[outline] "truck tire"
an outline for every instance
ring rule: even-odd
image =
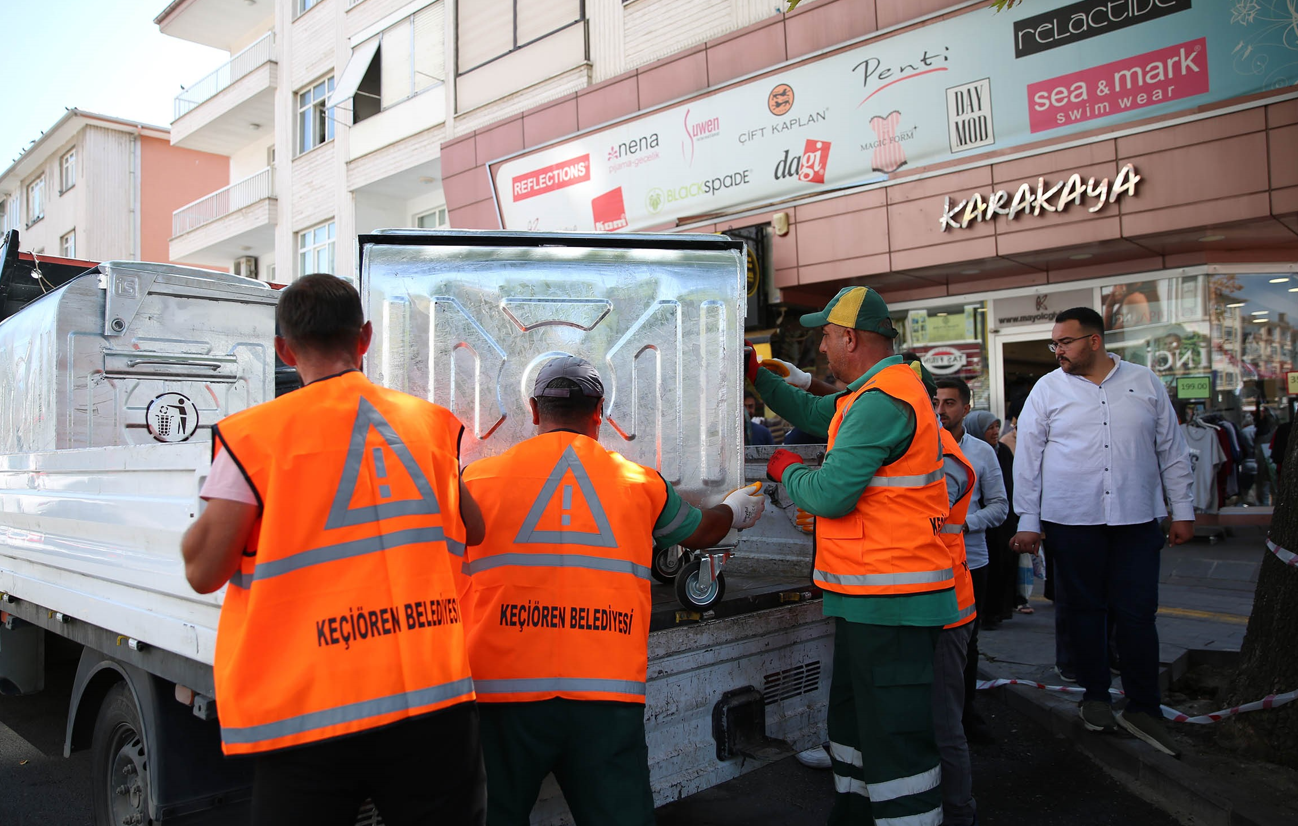
[[[663,584],[671,584],[676,578],[680,571],[691,559],[689,551],[676,546],[672,546],[654,553],[651,569],[651,574],[656,581]]]
[[[99,710],[92,736],[91,753],[92,791],[95,826],[149,826],[154,822],[148,817],[149,794],[149,766],[142,724],[133,694],[125,682],[119,682],[108,691]]]
[[[721,600],[725,591],[725,581],[724,574],[719,572],[709,588],[700,588],[699,581],[701,560],[696,559],[682,567],[675,580],[675,591],[677,598],[683,607],[701,610],[706,610]]]

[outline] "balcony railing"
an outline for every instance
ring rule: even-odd
[[[176,237],[262,200],[275,197],[273,167],[266,167],[253,175],[228,186],[177,210],[173,214],[173,230],[172,237]]]
[[[273,59],[274,33],[269,31],[267,34],[234,56],[227,62],[208,75],[187,88],[174,99],[174,119],[178,119],[225,89],[263,64]]]

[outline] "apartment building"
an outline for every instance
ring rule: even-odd
[[[28,147],[0,177],[0,230],[19,229],[22,249],[46,256],[95,260],[118,259],[168,261],[173,210],[200,194],[225,185],[228,166],[222,157],[172,146],[168,129],[72,108]]]
[[[632,0],[318,0],[175,0],[154,19],[162,33],[229,51],[230,61],[203,79],[180,79],[187,88],[176,97],[173,145],[228,156],[229,183],[175,212],[170,254],[176,259],[282,282],[322,269],[347,277],[355,275],[355,235],[383,227],[441,227],[449,224],[442,144],[672,53],[778,13],[779,0]],[[563,133],[564,123],[531,127],[533,139],[547,140]],[[590,125],[609,118],[592,109],[583,122]]]

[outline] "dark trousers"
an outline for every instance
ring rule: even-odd
[[[577,826],[653,826],[654,806],[649,773],[643,704],[616,702],[577,701],[557,698],[538,702],[481,704],[483,749],[488,773],[488,823],[492,826],[527,826],[545,777],[553,772]]]
[[[827,720],[836,796],[829,818],[829,826],[856,826],[905,818],[924,823],[940,823],[942,812],[941,765],[935,734],[932,701],[935,651],[941,628],[933,627],[869,625],[835,618],[834,664]]]
[[[252,826],[279,826],[299,823],[314,826],[352,826],[365,799],[372,799],[385,824],[392,826],[429,826],[447,824],[481,826],[485,823],[486,791],[477,705],[469,702],[442,711],[376,729],[294,748],[260,754],[254,758],[254,783],[251,810]]]
[[[1116,647],[1122,663],[1122,683],[1129,699],[1128,709],[1160,716],[1160,699],[1158,682],[1159,646],[1155,620],[1158,607],[1158,582],[1161,550],[1165,540],[1157,520],[1142,524],[1117,526],[1099,525],[1073,526],[1046,522],[1044,526],[1055,560],[1057,606],[1062,585],[1071,653],[1079,684],[1085,689],[1084,699],[1110,702],[1109,640],[1108,619],[1113,616]]]
[[[987,585],[987,565],[970,571],[975,597],[975,602],[979,607],[979,612],[972,624],[972,633],[969,640],[964,671],[965,690],[964,701],[966,709],[972,708],[976,691],[977,668],[979,653],[978,645],[980,628],[982,624],[981,607]]]

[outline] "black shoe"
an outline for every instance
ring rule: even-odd
[[[1057,665],[1054,668],[1055,673],[1064,681],[1069,683],[1076,684],[1077,681],[1075,672],[1071,669],[1061,667]]]
[[[993,619],[990,619],[982,623],[980,627],[981,630],[991,631],[998,630],[1001,624],[1001,621],[998,617]]]

